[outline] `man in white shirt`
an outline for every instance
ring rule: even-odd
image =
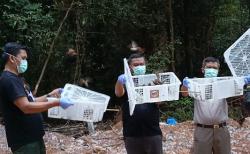
[[[194,100],[194,121],[196,126],[194,133],[194,154],[230,154],[231,149],[230,140],[230,135],[228,130],[226,121],[228,120],[228,107],[226,99],[221,99],[212,101],[206,100],[202,101],[198,100]],[[220,65],[219,60],[213,57],[208,57],[203,60],[202,69],[205,78],[213,77],[217,77],[219,70]],[[183,86],[181,87],[183,96],[188,96],[188,91],[189,83],[185,78],[183,81]]]

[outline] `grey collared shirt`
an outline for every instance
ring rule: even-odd
[[[203,100],[205,101],[198,100],[194,100],[194,122],[197,123],[204,124],[208,125],[217,124],[227,121],[228,117],[228,107],[226,99],[221,99],[217,100]]]

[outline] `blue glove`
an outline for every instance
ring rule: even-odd
[[[185,77],[183,80],[183,86],[187,87],[185,88],[190,88],[190,82],[188,81],[188,77]]]
[[[63,88],[59,88],[59,93],[60,95],[63,91]]]
[[[250,82],[250,75],[248,75],[244,77],[245,84],[249,84]]]
[[[121,74],[118,78],[118,82],[124,85],[126,82],[126,78],[124,74]]]
[[[61,107],[64,109],[66,109],[71,106],[74,105],[68,98],[60,98],[59,102]]]

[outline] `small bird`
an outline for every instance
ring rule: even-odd
[[[128,47],[129,47],[131,51],[135,52],[144,53],[145,49],[139,46],[138,45],[135,41],[131,40],[131,42]]]
[[[70,56],[71,57],[77,56],[79,54],[73,49],[71,48],[70,47],[66,53],[66,55]]]
[[[80,86],[88,88],[89,87],[89,83],[92,82],[92,79],[88,77],[84,77],[86,78],[82,78],[79,80],[79,84]]]
[[[65,55],[66,54],[65,58],[66,56],[66,61],[69,63],[75,63],[77,59],[78,54],[74,49],[70,48],[66,51]]]
[[[134,51],[138,50],[138,44],[134,41],[132,39],[131,44],[130,50]]]

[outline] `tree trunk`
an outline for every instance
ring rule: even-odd
[[[191,23],[190,25],[191,19],[190,9],[191,7],[191,1],[189,0],[184,0],[184,21],[185,25],[184,39],[185,57],[186,65],[183,65],[183,68],[188,68],[185,74],[188,75],[193,74],[193,63],[192,56],[194,56],[192,49],[192,45],[191,28]],[[185,72],[185,69],[184,70]]]
[[[85,55],[85,41],[86,43],[85,31],[84,26],[82,26],[81,17],[83,15],[82,10],[84,9],[80,8],[76,8],[76,37],[75,41],[76,45],[77,58],[75,72],[74,79],[74,83],[79,84],[80,80],[82,76],[82,67],[84,67],[83,63]]]
[[[34,96],[36,96],[38,89],[43,77],[48,63],[51,56],[54,51],[53,50],[55,42],[57,39],[62,29],[62,27],[64,23],[68,16],[68,15],[74,4],[74,0],[72,0],[71,4],[66,13],[63,19],[60,24],[59,28],[57,30],[56,36],[54,38],[50,46],[50,47],[49,51],[48,56],[44,64],[40,75],[35,87],[34,91],[32,92]]]
[[[172,0],[168,0],[167,5],[168,5],[167,9],[168,7],[167,11],[169,23],[170,39],[170,43],[171,59],[171,67],[173,72],[175,72],[176,71],[175,66],[175,48],[174,44],[175,46],[174,33],[173,18],[172,2]]]

